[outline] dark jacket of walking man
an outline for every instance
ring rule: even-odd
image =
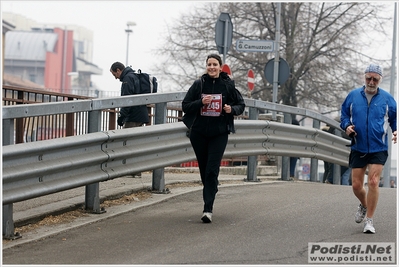
[[[134,71],[129,67],[125,67],[121,62],[116,62],[111,65],[110,71],[116,79],[118,79],[122,82],[121,89],[121,96],[125,96],[139,94],[139,89],[140,87],[138,78],[135,76]],[[122,107],[119,114],[118,121],[118,125],[124,128],[128,128],[142,126],[149,122],[148,110],[146,105],[139,105],[141,106]]]

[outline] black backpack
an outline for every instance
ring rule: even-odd
[[[138,76],[140,87],[140,94],[157,93],[158,84],[157,79],[157,78],[147,73],[142,72],[139,68],[137,72],[133,71],[137,78]]]

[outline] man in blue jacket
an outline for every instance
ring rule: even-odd
[[[342,104],[340,126],[352,139],[350,156],[349,157],[349,165],[352,169],[352,188],[355,195],[360,201],[355,217],[356,224],[364,221],[363,233],[375,233],[375,229],[373,223],[373,216],[377,205],[379,194],[379,182],[383,167],[388,157],[388,127],[391,127],[394,145],[397,141],[397,105],[393,96],[379,87],[382,77],[382,70],[380,66],[375,64],[370,64],[366,69],[364,73],[365,85],[350,92]],[[368,193],[364,187],[364,177],[368,167]]]

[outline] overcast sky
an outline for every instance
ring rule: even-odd
[[[127,35],[125,31],[127,21],[134,21],[137,25],[132,28],[133,32],[129,39],[129,64],[135,69],[139,69],[154,74],[153,66],[159,59],[155,56],[153,51],[160,47],[164,43],[159,34],[166,32],[167,25],[171,26],[181,15],[201,6],[205,2],[193,1],[94,1],[13,1],[1,0],[1,10],[22,15],[40,23],[49,23],[82,26],[93,32],[93,63],[103,70],[103,75],[92,75],[92,81],[103,91],[120,91],[120,80],[115,80],[109,71],[111,64],[117,60],[125,64],[126,58]],[[369,56],[388,60],[392,51],[392,41],[373,33],[363,38],[376,38],[375,47],[361,48]],[[387,3],[387,12],[393,12],[394,3]],[[393,25],[385,25],[390,33]],[[160,88],[162,91],[162,81],[160,81]]]
[[[127,22],[132,21],[136,23],[130,36],[129,55],[129,62],[135,70],[140,68],[144,71],[152,73],[152,67],[157,60],[152,51],[159,47],[163,40],[159,39],[159,35],[166,30],[166,26],[172,24],[174,20],[179,18],[181,14],[187,12],[196,7],[200,7],[204,2],[190,1],[74,1],[7,1],[1,0],[1,10],[22,15],[40,23],[69,24],[81,26],[93,31],[94,38],[93,43],[93,63],[103,70],[103,75],[92,75],[92,81],[103,91],[120,91],[120,82],[113,77],[109,71],[111,64],[116,61],[125,63],[126,55],[127,36],[125,32]],[[375,47],[366,52],[371,56],[379,55],[379,58],[387,58],[384,54],[391,55],[392,41],[382,37],[381,41],[385,40],[383,49],[380,42]],[[393,3],[387,3],[389,11],[393,11]],[[397,154],[397,144],[393,153]],[[162,90],[162,82],[159,86]],[[391,24],[386,27],[392,28]]]
[[[103,91],[120,91],[120,81],[115,79],[109,71],[112,62],[119,61],[125,64],[126,58],[127,36],[125,32],[127,21],[133,21],[137,25],[131,28],[133,32],[129,39],[129,64],[135,69],[139,68],[146,72],[152,72],[152,67],[157,59],[152,52],[163,42],[158,37],[169,25],[183,13],[188,11],[191,6],[202,4],[199,2],[181,1],[5,1],[1,0],[1,11],[10,12],[22,15],[39,23],[73,24],[84,27],[93,32],[93,63],[103,70],[103,75],[92,75],[92,81]]]

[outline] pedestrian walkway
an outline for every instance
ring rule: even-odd
[[[39,228],[34,231],[27,233],[23,233],[21,238],[11,241],[3,241],[3,248],[14,246],[20,244],[29,242],[75,227],[113,216],[127,211],[133,209],[154,204],[175,196],[202,189],[198,168],[165,168],[165,181],[167,189],[173,185],[182,184],[181,186],[174,186],[173,190],[169,190],[164,193],[152,193],[151,198],[143,200],[136,201],[128,205],[122,205],[105,208],[105,213],[99,214],[85,214],[85,216],[65,225],[51,225]],[[84,208],[85,194],[85,187],[82,187],[65,191],[16,203],[13,206],[13,217],[16,228],[22,226],[36,223],[47,216],[56,215],[70,211]],[[152,186],[152,172],[143,172],[141,178],[128,176],[115,179],[100,183],[100,187],[99,191],[101,202],[105,200],[113,199],[134,193],[143,190],[149,191]],[[246,175],[241,174],[245,172],[245,168],[221,168],[221,172],[219,178],[221,185],[226,184],[232,184],[241,185],[245,184]],[[260,176],[257,178],[266,181],[276,181],[280,178],[274,175],[274,167],[263,172],[270,174],[267,176]]]
[[[82,206],[85,200],[85,187],[78,188],[20,202],[14,204],[14,221],[16,225],[23,225],[27,222],[32,222],[43,216],[64,212]],[[125,195],[141,190],[151,189],[152,185],[152,172],[143,172],[141,178],[128,176],[115,179],[100,183],[100,199],[103,200]],[[200,177],[198,172],[198,168],[165,168],[165,183],[170,185],[185,182],[200,182]],[[245,172],[245,168],[221,168],[220,181],[226,180],[233,181],[239,181],[243,182],[246,177]],[[269,175],[260,177],[263,179],[278,179],[275,172],[275,167],[271,167],[268,171],[263,171]]]
[[[308,264],[308,243],[332,242],[338,245],[353,241],[357,244],[388,242],[396,245],[397,235],[397,191],[389,188],[381,188],[378,206],[374,218],[376,234],[368,235],[363,233],[363,225],[355,223],[354,217],[358,204],[350,187],[303,181],[285,181],[273,179],[262,179],[258,182],[243,182],[244,176],[221,175],[221,183],[216,199],[212,224],[203,224],[200,219],[203,208],[201,186],[185,187],[172,187],[169,194],[153,194],[150,198],[124,205],[109,207],[104,214],[89,214],[72,222],[55,227],[42,227],[32,234],[26,234],[20,239],[3,243],[3,264],[28,264],[32,265],[55,264],[79,265],[84,264],[141,265],[156,264],[173,265],[180,264],[201,265],[216,264],[239,265],[255,264],[259,265]],[[195,174],[173,174],[175,181],[186,181],[190,176],[195,182]],[[236,178],[236,183],[224,182]],[[166,180],[173,180],[168,174]]]

